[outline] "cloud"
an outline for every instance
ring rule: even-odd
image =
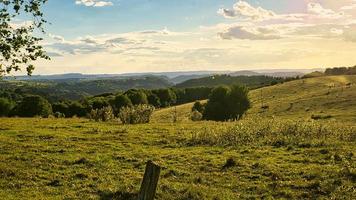
[[[235,19],[236,21],[230,24],[218,24],[217,33],[220,38],[229,40],[233,39],[264,40],[272,40],[284,38],[309,37],[331,38],[340,37],[344,37],[344,30],[346,26],[352,25],[355,19],[352,15],[348,15],[343,12],[338,12],[331,9],[324,8],[320,3],[306,3],[307,10],[303,13],[296,13],[278,14],[274,11],[265,9],[261,7],[254,7],[247,2],[242,0],[240,0],[233,5],[233,9],[221,9],[217,12],[226,18]],[[347,41],[354,41],[352,37],[349,36]]]
[[[120,34],[107,34],[94,36],[90,36],[80,37],[74,40],[68,41],[62,37],[57,35],[48,35],[56,41],[45,46],[52,51],[59,52],[63,54],[69,54],[73,55],[84,54],[90,54],[94,53],[105,52],[114,54],[123,53],[142,51],[155,51],[159,50],[162,46],[166,46],[168,44],[163,41],[163,37],[174,37],[180,35],[184,35],[184,33],[180,33],[172,32],[165,28],[166,29],[160,30],[150,30],[146,31],[132,32]]]
[[[282,38],[281,34],[278,30],[278,29],[270,27],[262,27],[246,26],[242,26],[236,25],[238,26],[232,26],[227,29],[223,31],[218,33],[219,37],[223,39],[230,39],[228,40],[235,39],[240,39],[259,40],[267,40],[278,39]]]
[[[330,9],[326,9],[321,6],[321,4],[312,2],[308,4],[308,12],[315,15],[320,18],[325,18],[336,19],[341,18],[345,16],[345,13],[343,12],[336,12]]]
[[[254,7],[247,2],[241,0],[239,1],[233,5],[233,9],[228,9],[222,8],[218,10],[218,13],[226,18],[240,18],[248,20],[259,21],[269,20],[273,19],[294,20],[301,20],[304,15],[300,14],[276,14],[274,11],[265,9],[261,7]]]
[[[110,1],[93,0],[76,0],[75,3],[75,4],[79,5],[83,5],[89,7],[98,7],[113,6],[113,3]]]
[[[341,10],[352,10],[356,9],[356,0],[353,0],[353,3],[352,1],[350,5],[346,5],[342,7],[341,6]]]

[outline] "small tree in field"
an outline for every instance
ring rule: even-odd
[[[241,118],[244,114],[250,107],[250,102],[248,96],[248,88],[241,86],[235,85],[231,87],[221,86],[213,89],[208,102],[205,107],[204,116],[203,114],[204,119],[218,121],[237,120]]]

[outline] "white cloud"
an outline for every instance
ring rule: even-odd
[[[74,2],[78,5],[82,5],[90,7],[98,7],[113,6],[113,3],[110,1],[93,0],[77,0]]]
[[[341,10],[352,10],[356,9],[356,0],[354,0],[348,5],[344,5],[346,6],[341,7]]]
[[[335,19],[341,18],[345,16],[345,13],[343,12],[336,12],[330,9],[327,9],[323,8],[321,4],[317,3],[309,3],[308,6],[308,12],[315,15],[320,18],[324,18]]]
[[[217,12],[226,18],[236,19],[236,22],[229,24],[218,24],[219,28],[217,28],[218,36],[223,39],[238,39],[261,40],[270,40],[295,37],[319,37],[323,38],[338,37],[346,37],[342,35],[344,34],[343,26],[350,25],[355,20],[352,15],[347,15],[343,12],[338,12],[331,9],[324,8],[320,3],[306,3],[307,9],[304,13],[294,13],[278,14],[274,11],[265,9],[261,7],[254,7],[247,2],[242,0],[240,0],[236,3],[235,3],[232,10],[228,9],[221,9]],[[352,39],[348,39],[348,41],[355,41]]]
[[[114,53],[112,54],[125,53],[132,51],[155,51],[168,44],[162,40],[165,37],[171,37],[182,36],[187,33],[183,33],[171,32],[166,28],[162,30],[151,30],[125,33],[121,34],[107,34],[92,36],[88,36],[80,37],[74,40],[69,41],[60,36],[50,34],[49,36],[56,41],[45,46],[53,52],[57,52],[63,54],[70,54],[74,55],[83,54],[89,54],[101,52]]]

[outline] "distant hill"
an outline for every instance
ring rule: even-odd
[[[215,87],[221,85],[229,85],[236,84],[245,85],[251,88],[253,88],[275,84],[279,82],[284,81],[280,78],[276,78],[267,76],[242,76],[220,75],[215,75],[213,76],[205,77],[197,79],[192,79],[176,85],[175,87],[180,88],[201,87]]]
[[[79,99],[86,96],[91,96],[106,93],[115,93],[121,91],[125,91],[133,88],[152,89],[164,88],[171,87],[173,84],[164,77],[154,76],[144,76],[140,77],[120,78],[82,79],[67,79],[64,82],[63,79],[55,80],[50,80],[12,81],[0,81],[0,90],[9,90],[17,93],[26,94],[35,94],[47,97],[49,100],[54,101],[62,99],[78,100]]]

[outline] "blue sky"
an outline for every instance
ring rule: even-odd
[[[43,9],[47,20],[52,24],[46,26],[47,34],[43,43],[52,59],[51,61],[41,61],[37,63],[36,74],[46,74],[76,72],[87,73],[116,73],[154,71],[209,70],[229,70],[279,68],[307,68],[352,65],[356,63],[355,56],[351,56],[356,52],[356,0],[210,0],[49,0]]]

